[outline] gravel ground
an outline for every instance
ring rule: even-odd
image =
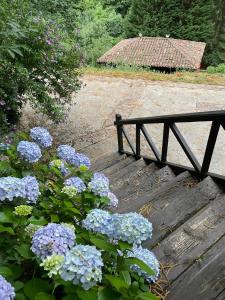
[[[160,82],[138,79],[131,79],[85,75],[83,79],[85,85],[76,96],[73,104],[70,109],[67,121],[58,125],[53,124],[46,118],[34,112],[27,106],[24,111],[21,123],[21,128],[26,129],[30,127],[39,125],[48,127],[53,134],[57,143],[71,143],[78,149],[82,148],[102,140],[110,139],[114,142],[109,143],[109,151],[116,149],[116,143],[115,130],[113,123],[116,113],[120,113],[124,118],[131,117],[153,116],[166,114],[218,110],[225,109],[225,87],[165,82]],[[178,125],[199,161],[202,161],[210,125],[209,123],[193,124],[186,124]],[[225,133],[221,129],[212,162],[210,171],[223,174],[225,175]],[[168,157],[170,161],[190,165],[177,142],[171,134],[170,139]],[[148,125],[149,132],[159,149],[161,151],[162,131],[162,125]],[[143,148],[143,154],[151,153],[142,140]],[[131,137],[134,141],[134,128],[129,127]]]

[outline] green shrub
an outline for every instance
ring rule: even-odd
[[[158,300],[149,290],[149,278],[154,280],[158,277],[159,269],[158,261],[151,252],[135,245],[151,236],[152,227],[148,220],[137,214],[133,214],[133,220],[117,229],[112,227],[115,220],[124,220],[125,215],[112,214],[108,212],[110,205],[115,207],[115,198],[109,191],[108,178],[98,173],[93,174],[89,169],[90,163],[88,158],[79,154],[71,147],[67,145],[61,146],[56,151],[52,146],[52,138],[44,128],[36,128],[30,131],[30,135],[21,132],[0,145],[0,248],[1,263],[0,268],[0,285],[3,276],[15,287],[16,299],[27,300],[66,300],[72,299],[83,300],[87,299],[96,300],[122,299],[133,300],[143,299]],[[99,212],[99,217],[87,221],[87,216],[95,212]],[[95,253],[98,255],[89,260],[86,259],[87,255]],[[117,230],[127,238],[114,234]],[[107,215],[106,219],[102,221],[101,215]],[[94,176],[98,177],[97,182],[93,183]],[[140,252],[144,252],[143,258],[139,257]],[[76,184],[70,181],[75,177]],[[146,262],[146,255],[151,259]],[[99,265],[91,267],[94,262]],[[79,247],[81,252],[76,252]]]
[[[17,123],[23,104],[29,101],[34,108],[46,114],[54,121],[60,121],[64,115],[64,105],[71,102],[71,94],[79,89],[80,83],[78,79],[79,53],[77,50],[76,42],[71,37],[67,30],[63,25],[59,16],[53,16],[52,18],[48,15],[38,11],[29,0],[20,1],[16,0],[12,1],[2,0],[0,10],[0,101],[1,109],[0,118],[1,126],[6,126]]]
[[[207,73],[212,74],[216,73],[216,68],[217,67],[209,66],[207,68]]]

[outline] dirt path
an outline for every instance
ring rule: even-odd
[[[149,81],[149,80],[106,77],[89,75],[85,75],[83,79],[84,85],[76,97],[73,105],[70,110],[67,122],[58,126],[53,125],[40,116],[35,115],[30,113],[30,109],[26,109],[23,118],[23,127],[44,124],[53,131],[56,138],[61,142],[70,142],[79,148],[109,137],[113,138],[115,131],[113,125],[114,118],[116,113],[120,113],[124,117],[129,117],[153,116],[166,114],[218,110],[225,109],[225,87],[177,83]],[[203,150],[206,143],[210,124],[183,124],[179,127],[192,147],[192,149],[200,161],[203,159]],[[212,163],[211,171],[216,172],[225,173],[225,132],[220,132],[218,141]],[[169,148],[169,158],[171,161],[184,162],[189,165],[183,153],[172,136]],[[149,129],[159,149],[161,150],[162,127],[158,125],[151,125]]]

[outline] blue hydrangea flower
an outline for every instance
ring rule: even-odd
[[[26,192],[25,187],[21,179],[9,176],[10,177],[1,177],[0,180],[0,201],[3,201],[7,199],[10,201],[11,201],[15,198],[19,197],[26,198]]]
[[[13,286],[12,288],[12,285],[7,281],[6,280],[1,274],[0,277],[0,300],[13,300],[15,297],[15,291]]]
[[[116,208],[118,205],[118,199],[115,195],[114,193],[110,192],[108,192],[107,196],[109,199],[110,200],[109,205],[110,208]]]
[[[128,252],[128,257],[135,257],[141,260],[146,264],[153,270],[155,274],[154,275],[150,275],[144,271],[138,266],[136,265],[132,265],[131,267],[132,271],[133,271],[150,283],[154,282],[158,279],[160,271],[160,266],[158,261],[153,252],[152,252],[147,249],[145,249],[140,246],[138,247],[134,246],[132,250]]]
[[[57,154],[59,158],[67,162],[68,163],[70,163],[72,158],[76,155],[76,152],[74,148],[68,145],[60,145],[57,149]]]
[[[94,286],[99,282],[101,282],[102,278],[102,270],[103,262],[101,256],[101,252],[97,250],[95,246],[77,245],[73,248],[66,254],[65,259],[59,272],[59,273],[63,280],[68,281],[72,281],[74,285],[80,285],[86,290],[87,290]]]
[[[43,259],[54,254],[61,255],[65,255],[67,251],[73,247],[75,243],[75,234],[73,230],[66,226],[59,224],[53,223],[49,223],[49,224],[37,230],[34,234],[32,240],[32,245],[31,249],[33,253],[43,260]]]
[[[78,177],[70,177],[72,178],[67,178],[69,179],[65,180],[64,185],[67,186],[72,186],[76,188],[78,193],[80,193],[86,190],[86,186],[82,179],[81,179]]]
[[[28,199],[27,203],[35,204],[40,194],[39,188],[39,184],[36,178],[36,177],[31,176],[27,176],[22,179],[21,179],[24,185],[26,194],[25,198]]]
[[[152,234],[152,224],[145,218],[141,215],[140,214],[131,212],[132,213],[120,214],[114,214],[113,217],[114,228],[115,228],[114,238],[120,240],[127,242],[131,244],[141,244],[141,242],[150,238],[151,238]]]
[[[94,209],[89,212],[84,220],[83,219],[82,225],[85,229],[98,233],[104,234],[110,237],[112,237],[114,232],[114,229],[113,216],[107,211],[99,209]]]
[[[30,130],[30,135],[33,140],[41,146],[45,148],[52,146],[52,143],[53,139],[51,135],[50,134],[47,129],[40,127],[35,127]]]
[[[88,187],[95,195],[102,196],[107,196],[109,191],[109,180],[104,174],[96,172],[97,173],[94,173],[93,177],[90,182],[89,181]]]
[[[18,151],[21,157],[21,158],[30,163],[34,163],[38,161],[41,157],[42,155],[40,147],[35,143],[34,142],[22,141],[18,143],[17,150]]]
[[[51,161],[49,165],[50,169],[51,167],[55,167],[58,168],[62,175],[64,176],[68,176],[70,173],[69,169],[66,166],[64,162],[58,159]]]
[[[72,158],[71,156],[70,163],[71,164],[75,166],[75,167],[79,167],[84,166],[88,168],[88,170],[91,166],[91,163],[89,158],[85,155],[81,153],[76,153]]]

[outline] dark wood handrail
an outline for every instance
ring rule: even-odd
[[[151,117],[127,119],[122,119],[122,116],[118,114],[116,116],[115,124],[117,128],[118,148],[119,153],[126,153],[133,156],[137,159],[144,156],[141,155],[141,150],[140,137],[142,133],[156,158],[144,157],[144,160],[153,161],[162,166],[168,165],[177,169],[191,171],[201,178],[209,175],[225,184],[225,176],[219,175],[220,174],[209,173],[209,168],[217,139],[218,133],[220,128],[225,129],[225,110],[220,111],[215,111],[195,113],[180,114]],[[212,122],[211,129],[209,133],[208,141],[206,147],[202,164],[200,164],[180,131],[176,125],[176,123],[183,123],[185,122]],[[175,164],[167,161],[167,157],[169,138],[170,131],[173,133],[193,167],[191,168],[183,165]],[[164,124],[162,144],[162,150],[161,155],[148,132],[144,124],[155,124]],[[136,125],[136,146],[133,145],[125,128],[127,124],[132,124]],[[123,141],[123,136],[127,140],[128,144],[132,151],[131,153],[124,150]]]

